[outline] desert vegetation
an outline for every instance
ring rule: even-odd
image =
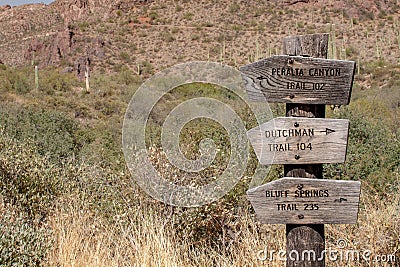
[[[357,68],[351,100],[349,106],[326,106],[327,117],[350,119],[350,130],[346,164],[324,164],[324,178],[362,181],[362,190],[358,222],[354,225],[326,225],[326,248],[337,249],[337,240],[345,239],[349,249],[396,257],[396,262],[358,260],[340,263],[327,259],[327,266],[397,266],[400,259],[400,70],[398,58],[400,49],[398,3],[390,2],[387,10],[351,12],[328,1],[327,7],[315,5],[265,5],[252,1],[245,7],[237,1],[225,6],[202,0],[207,12],[198,12],[198,6],[183,0],[162,3],[155,1],[129,9],[119,8],[100,18],[94,13],[71,23],[76,44],[88,44],[99,35],[105,39],[105,57],[94,58],[91,64],[90,91],[86,92],[84,80],[77,77],[76,73],[65,71],[80,54],[86,52],[83,45],[72,46],[70,55],[54,65],[41,64],[39,56],[36,63],[13,66],[0,63],[0,266],[285,266],[276,256],[272,261],[260,258],[267,251],[285,249],[285,225],[261,225],[245,195],[257,163],[253,150],[244,177],[227,195],[213,203],[198,208],[183,208],[168,206],[151,198],[137,185],[127,169],[122,151],[121,132],[125,110],[130,100],[142,82],[156,72],[174,64],[192,60],[217,61],[236,68],[264,57],[280,53],[281,37],[285,35],[330,32],[329,58],[356,60]],[[197,175],[188,175],[170,165],[160,145],[160,129],[168,112],[181,102],[194,97],[208,96],[226,103],[240,115],[248,130],[257,123],[245,103],[224,89],[210,84],[195,83],[176,88],[157,103],[147,124],[146,145],[150,152],[153,165],[166,179],[181,183],[188,180],[198,185],[216,178],[226,166],[230,146],[228,137],[220,125],[212,121],[199,119],[188,124],[181,133],[181,148],[186,157],[193,159],[199,156],[199,141],[205,137],[213,139],[219,151],[212,165]],[[25,31],[21,43],[17,37],[0,45],[3,52],[32,39]],[[264,182],[283,177],[282,165],[272,166]],[[275,116],[283,116],[285,107],[280,104],[270,104]],[[34,67],[37,62],[40,66],[38,84],[36,89]],[[355,0],[350,10],[363,10]],[[43,34],[38,25],[34,34]],[[4,36],[12,35],[5,26]],[[57,16],[54,25],[62,23]]]
[[[259,261],[256,254],[265,248],[279,250],[285,247],[284,226],[259,224],[244,194],[248,186],[248,179],[255,167],[255,154],[244,178],[228,195],[216,202],[199,208],[181,208],[166,206],[150,198],[135,184],[126,167],[121,149],[121,132],[123,115],[129,100],[141,82],[141,77],[128,71],[111,74],[93,75],[93,92],[87,93],[82,82],[71,76],[61,74],[55,69],[45,69],[46,81],[35,91],[31,69],[16,69],[4,67],[0,73],[6,82],[2,83],[0,155],[1,187],[1,261],[1,265],[94,266],[252,266],[256,265],[281,266],[282,262]],[[374,62],[357,77],[351,104],[345,107],[327,108],[328,117],[349,119],[351,123],[347,160],[345,164],[325,165],[324,174],[326,178],[363,181],[359,218],[357,225],[327,225],[327,247],[335,248],[335,242],[340,238],[346,239],[351,249],[370,250],[376,254],[399,254],[399,189],[400,143],[398,139],[399,112],[398,67],[381,62]],[[166,177],[177,171],[166,167],[166,159],[163,155],[158,138],[160,123],[167,111],[181,101],[204,94],[228,103],[241,113],[249,128],[253,127],[254,121],[243,104],[214,85],[194,84],[176,89],[158,104],[147,128],[150,133],[147,143],[153,154],[155,167]],[[182,141],[187,157],[196,157],[197,150],[196,141],[204,137],[213,137],[222,148],[229,141],[214,123],[203,121],[184,128]],[[266,181],[282,177],[281,167],[274,166]],[[219,169],[214,166],[197,179],[218,174]],[[275,104],[272,108],[276,116],[282,113],[283,107]],[[348,266],[369,266],[371,262],[353,262]],[[217,156],[216,166],[225,167],[224,158]],[[328,262],[328,266],[336,266],[334,262]]]

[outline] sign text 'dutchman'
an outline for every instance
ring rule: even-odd
[[[261,164],[299,164],[322,163],[344,163],[346,155],[349,121],[342,119],[327,119],[292,117],[280,117],[269,121],[259,126],[248,131],[248,137]]]

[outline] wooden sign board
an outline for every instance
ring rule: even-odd
[[[355,62],[351,61],[334,60],[293,56],[275,56],[244,66],[240,68],[250,100],[259,101],[290,103],[317,104],[340,104],[344,105],[349,103],[353,80],[355,67]]]
[[[350,121],[343,119],[306,118],[302,117],[278,117],[248,131],[247,134],[260,163],[265,165],[274,164],[302,164],[325,163],[344,163],[346,156],[349,122]]]
[[[301,178],[282,178],[252,189],[247,191],[247,195],[257,215],[257,217],[262,223],[273,224],[355,224],[357,220],[361,182],[355,181],[329,180]]]

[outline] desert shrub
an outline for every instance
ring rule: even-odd
[[[159,16],[157,13],[158,12],[153,11],[151,13],[150,11],[149,17],[153,20],[157,19]]]
[[[0,139],[0,191],[6,202],[16,207],[34,218],[44,218],[50,210],[49,206],[56,196],[62,191],[60,189],[63,183],[61,182],[62,174],[61,170],[52,163],[45,157],[40,156],[37,152],[35,145],[26,141],[23,142],[3,135]]]
[[[52,160],[56,162],[71,155],[76,154],[82,146],[87,140],[83,140],[77,133],[79,129],[78,124],[63,113],[51,110],[46,110],[34,108],[25,108],[10,104],[0,106],[0,126],[2,131],[7,133],[19,141],[30,139],[34,143],[39,154],[48,156]]]
[[[116,75],[116,79],[115,80],[118,84],[123,85],[133,85],[140,84],[140,77],[136,75],[128,68],[124,66]]]
[[[4,65],[1,65],[0,72],[0,80],[2,81],[0,84],[0,92],[14,92],[20,94],[24,94],[30,91],[33,87],[33,77],[34,76],[30,77],[29,72],[30,68],[19,69],[15,69],[8,67]],[[33,76],[33,68],[31,71]]]
[[[134,92],[140,84],[142,82],[140,76],[139,76],[124,66],[119,69],[117,73],[110,75],[105,75],[93,74],[91,81],[91,86],[96,93],[101,97],[98,101],[101,102],[119,102],[119,104],[114,103],[113,105],[126,105],[123,103],[128,103]],[[121,107],[116,109],[124,112],[125,107]],[[88,103],[89,107],[92,103]],[[122,116],[122,112],[118,114]],[[100,104],[103,106],[105,104]]]
[[[74,77],[72,73],[60,73],[58,69],[49,68],[39,71],[39,90],[41,90],[48,94],[53,94],[56,92],[66,92],[71,90],[72,86],[79,84],[78,80]]]
[[[167,42],[171,42],[175,41],[175,38],[172,32],[168,31],[164,31],[160,33],[161,38],[165,41]]]
[[[80,149],[79,157],[84,161],[90,164],[97,164],[103,167],[109,167],[120,170],[124,168],[125,164],[121,150],[121,135],[119,131],[122,126],[118,124],[113,124],[115,129],[114,130],[108,129],[109,125],[103,125],[99,125],[89,130],[85,131],[87,135],[91,138],[92,142],[88,143]]]
[[[12,82],[13,89],[18,93],[27,93],[29,90],[30,92],[30,86],[28,81],[26,77],[21,74],[16,74]]]
[[[0,206],[0,266],[40,266],[51,244],[50,231],[46,223],[57,205],[63,205],[68,206],[68,202],[73,201],[82,207],[88,208],[107,222],[113,221],[114,216],[125,212],[126,205],[121,196],[126,189],[125,183],[130,180],[124,177],[122,173],[106,168],[102,168],[98,165],[87,165],[74,158],[64,162],[59,166],[53,163],[45,156],[39,154],[34,142],[27,139],[19,141],[3,133],[0,137],[0,199],[7,207],[7,212],[3,213]],[[135,198],[131,197],[129,203],[135,203]],[[6,213],[12,209],[13,213]],[[68,200],[63,203],[64,198]]]
[[[237,13],[240,9],[240,5],[238,4],[233,4],[229,6],[229,12],[232,13]]]
[[[346,52],[347,57],[354,58],[358,56],[359,55],[359,51],[353,46],[349,46],[351,47],[347,47],[345,50],[345,54]]]
[[[161,128],[167,115],[174,108],[186,100],[198,97],[208,97],[220,100],[236,112],[248,130],[256,126],[256,120],[248,106],[233,93],[224,88],[212,84],[194,83],[180,86],[174,89],[163,97],[154,107],[150,115],[146,130],[146,143],[150,148],[150,152],[153,165],[164,178],[179,185],[188,184],[192,186],[200,186],[219,178],[226,169],[230,156],[231,142],[227,131],[217,122],[204,118],[197,118],[184,125],[180,132],[179,138],[181,151],[188,159],[197,159],[200,155],[200,141],[206,138],[213,140],[217,151],[214,161],[205,169],[195,174],[186,173],[171,165],[161,149]],[[233,189],[222,198],[210,204],[194,208],[177,208],[173,210],[173,222],[179,236],[194,243],[207,242],[214,247],[223,246],[233,240],[225,234],[232,229],[234,223],[238,218],[239,210],[246,210],[250,208],[245,196],[245,192],[248,188],[250,182],[248,177],[251,177],[257,165],[257,160],[253,152],[248,162],[244,176]]]
[[[129,62],[131,59],[130,54],[128,52],[122,51],[119,53],[119,57],[122,61]]]
[[[124,163],[120,145],[121,135],[120,130],[122,126],[120,122],[111,122],[84,127],[79,125],[77,121],[58,111],[33,108],[25,108],[10,104],[3,104],[0,108],[0,131],[14,139],[15,143],[28,141],[33,145],[36,152],[41,156],[45,156],[47,161],[59,166],[70,158],[74,158],[86,161],[92,164],[98,163],[102,166],[112,166],[120,168]],[[114,114],[122,114],[123,107],[119,101],[107,99],[96,103],[96,109],[106,116],[110,116]]]
[[[50,238],[51,231],[48,229],[42,226],[35,225],[21,213],[14,212],[6,210],[0,213],[0,266],[40,266],[46,256],[48,249],[51,247]]]
[[[400,162],[400,142],[398,138],[398,132],[391,131],[391,120],[386,116],[384,108],[377,103],[370,103],[363,100],[361,101],[356,101],[348,107],[342,108],[338,116],[340,118],[345,118],[350,120],[350,125],[346,163],[344,164],[328,164],[324,165],[325,171],[325,177],[333,179],[341,178],[362,181],[365,189],[370,190],[382,196],[385,196],[394,190],[398,181],[398,177]],[[384,109],[367,117],[365,111],[372,107]]]
[[[114,93],[118,91],[119,88],[117,84],[113,78],[109,77],[106,75],[93,74],[91,80],[91,87],[96,91],[103,97],[106,96],[110,96]]]
[[[90,25],[87,21],[83,21],[78,24],[79,29],[83,32],[85,32]]]
[[[183,15],[184,19],[188,20],[192,20],[194,14],[190,12],[188,12]]]
[[[0,79],[3,81],[0,85],[0,91],[7,92],[15,92],[19,94],[25,94],[30,91],[34,88],[34,83],[35,79],[34,74],[34,69],[32,66],[18,69],[14,69],[9,67],[3,66],[0,70]],[[46,69],[39,69],[39,89],[47,93],[48,94],[52,94],[56,91],[66,92],[70,90],[72,86],[78,84],[77,80],[71,73],[67,73],[61,74],[58,70],[51,68]]]

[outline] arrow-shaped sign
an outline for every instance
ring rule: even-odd
[[[325,129],[327,130],[321,131],[319,132],[325,132],[326,134],[327,135],[336,131],[328,128]]]
[[[296,178],[281,178],[247,191],[247,195],[256,213],[259,220],[264,223],[279,224],[313,224],[317,223],[328,224],[335,224],[339,223],[346,224],[353,224],[357,222],[358,207],[360,192],[360,182],[356,181],[348,181],[317,179]]]
[[[245,66],[241,67],[240,70],[244,79],[246,89],[251,100],[258,101],[313,104],[349,104],[350,96],[355,67],[355,61],[349,61],[337,60],[292,56],[273,56]]]
[[[343,163],[346,157],[347,141],[349,124],[349,120],[341,119],[307,118],[297,117],[280,117],[269,121],[259,126],[248,131],[247,135],[261,164],[301,164],[324,163]]]

